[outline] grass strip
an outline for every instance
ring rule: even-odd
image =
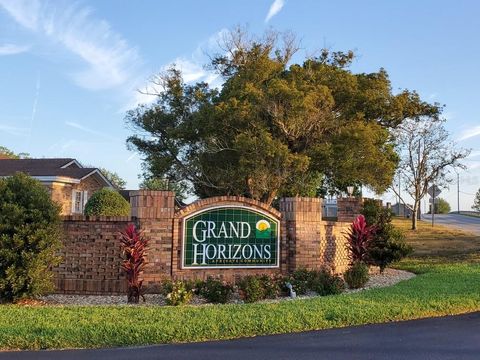
[[[467,262],[446,264],[423,260],[403,262],[401,267],[417,272],[419,276],[388,288],[370,290],[359,293],[323,297],[301,300],[239,305],[216,305],[196,307],[98,306],[34,306],[0,305],[0,349],[92,348],[203,341],[312,330],[391,321],[395,321],[476,311],[480,310],[480,264]]]

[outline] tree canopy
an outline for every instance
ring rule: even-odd
[[[445,120],[437,117],[425,116],[420,116],[407,119],[394,131],[397,148],[400,157],[400,161],[397,171],[406,192],[413,200],[413,206],[408,206],[412,211],[412,229],[415,230],[417,226],[417,216],[420,206],[420,201],[427,193],[429,187],[434,184],[440,187],[447,187],[450,181],[449,170],[457,168],[465,168],[461,161],[469,155],[470,150],[460,148],[451,140],[450,135],[444,126]],[[391,188],[400,199],[400,194],[395,187]]]
[[[371,73],[353,73],[349,67],[355,55],[351,52],[331,52],[324,50],[319,56],[305,59],[302,63],[293,63],[292,56],[297,52],[296,41],[288,34],[268,33],[262,38],[253,38],[239,30],[230,32],[222,44],[224,53],[212,57],[209,67],[223,78],[223,86],[219,90],[209,87],[207,83],[185,84],[180,71],[173,68],[155,78],[154,82],[161,87],[157,101],[151,106],[141,106],[128,112],[125,120],[133,126],[135,133],[128,138],[128,144],[143,155],[147,169],[152,176],[190,184],[192,192],[200,197],[230,194],[248,196],[270,204],[276,196],[310,196],[318,193],[319,188],[330,190],[345,190],[347,185],[362,184],[380,193],[388,188],[394,175],[398,160],[389,130],[401,124],[404,119],[421,115],[437,116],[440,111],[439,105],[423,102],[416,93],[406,90],[396,95],[392,93],[390,81],[384,69]]]
[[[480,212],[480,188],[476,193],[474,198],[474,202],[472,206],[472,209],[476,211]]]
[[[38,181],[23,173],[18,173],[12,176],[0,179],[0,302],[17,300],[23,298],[36,297],[54,289],[52,268],[60,263],[58,252],[61,246],[60,207],[52,201],[46,188]]]
[[[30,157],[31,156],[27,153],[19,153],[17,154],[6,147],[4,146],[0,146],[0,159],[25,159]]]
[[[114,188],[118,190],[122,190],[125,189],[126,183],[126,181],[122,178],[121,178],[119,174],[113,171],[108,170],[105,168],[99,168],[99,169],[106,179],[110,181]]]

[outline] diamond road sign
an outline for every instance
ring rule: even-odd
[[[435,185],[433,185],[428,188],[427,193],[432,197],[438,197],[441,193],[441,191],[439,187]]]

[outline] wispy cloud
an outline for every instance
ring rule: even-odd
[[[0,56],[11,55],[19,54],[28,51],[30,47],[25,45],[7,44],[2,44],[4,45],[0,45]]]
[[[38,101],[40,93],[40,77],[41,76],[37,75],[36,88],[32,107],[32,111],[30,119],[29,130],[29,132],[27,142],[27,149],[29,148],[31,139],[33,125],[36,117]]]
[[[480,136],[480,126],[474,126],[474,127],[464,130],[461,134],[459,138],[459,141],[463,141],[477,136]]]
[[[73,78],[78,85],[90,89],[105,89],[122,85],[131,80],[136,69],[142,62],[136,49],[128,44],[124,38],[113,30],[108,22],[94,17],[92,9],[82,6],[77,3],[50,2],[39,0],[0,0],[0,4],[19,24],[32,31],[48,38],[61,45],[66,49],[76,55],[86,63],[87,67],[72,74]]]
[[[102,137],[109,140],[118,141],[118,139],[102,132],[94,130],[90,128],[84,126],[78,123],[69,121],[66,121],[65,124],[66,125],[70,127],[75,128],[84,132],[97,136]]]
[[[204,64],[208,62],[208,58],[207,54],[214,54],[220,51],[219,46],[228,31],[227,29],[223,28],[209,37],[207,40],[201,42],[192,53],[190,56],[184,56],[176,58],[160,68],[159,72],[161,73],[173,67],[181,71],[184,80],[188,85],[196,82],[206,82],[212,87],[217,88],[221,87],[223,81],[219,74],[205,68]],[[127,110],[139,104],[150,104],[156,100],[156,96],[151,94],[158,94],[163,90],[157,85],[150,82],[145,82],[138,87],[138,91],[133,101],[126,105],[125,109],[121,110]]]
[[[267,15],[265,19],[265,21],[266,23],[270,21],[270,19],[281,11],[285,3],[284,0],[274,0],[274,1],[270,7]]]
[[[8,125],[4,125],[0,124],[0,132],[3,132],[10,135],[17,136],[28,136],[29,134],[29,130],[28,128],[12,126]]]

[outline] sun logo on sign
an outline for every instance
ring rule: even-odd
[[[266,238],[270,238],[271,232],[271,226],[269,222],[265,220],[259,220],[256,224],[256,238],[264,239]]]

